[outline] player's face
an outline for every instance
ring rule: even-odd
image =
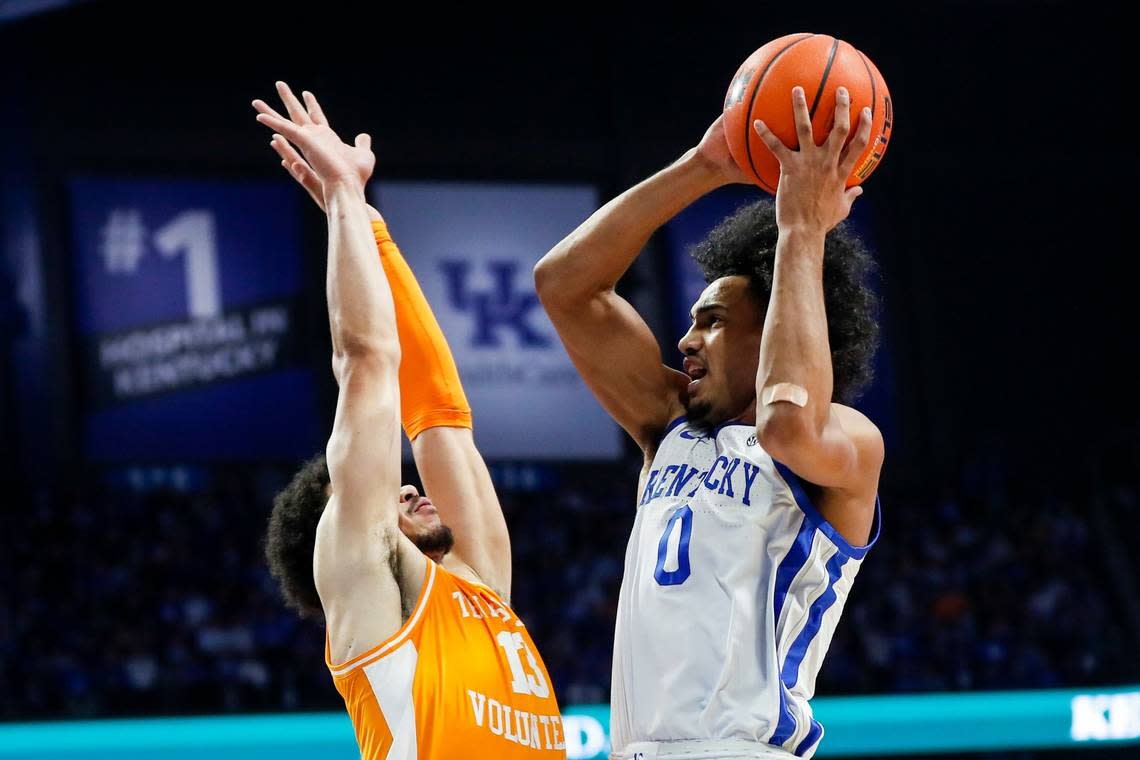
[[[741,276],[719,278],[708,286],[691,309],[692,325],[678,343],[679,350],[685,355],[684,370],[690,377],[686,404],[687,416],[691,424],[711,427],[744,414],[755,401],[755,384],[764,319],[763,311],[749,291],[748,278]]]
[[[427,497],[420,495],[417,489],[411,485],[404,485],[399,491],[399,524],[403,533],[414,540],[417,534],[431,530],[441,524],[437,509]]]
[[[438,560],[451,549],[453,541],[450,529],[441,522],[437,509],[429,499],[419,494],[418,490],[413,485],[405,485],[400,489],[398,511],[400,530],[424,553]]]

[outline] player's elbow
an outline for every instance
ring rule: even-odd
[[[812,448],[821,436],[808,410],[787,402],[779,402],[764,406],[762,410],[758,411],[756,424],[757,440],[763,449],[777,460],[790,459],[795,452]]]
[[[334,356],[357,361],[375,363],[399,363],[401,352],[398,336],[395,330],[378,330],[366,322],[356,323],[345,319],[335,313],[331,320]]]
[[[386,364],[399,364],[401,354],[398,340],[365,335],[348,334],[343,336],[340,342],[341,353],[349,359]]]
[[[540,301],[548,312],[572,309],[609,287],[606,283],[598,281],[574,259],[582,258],[575,253],[576,243],[569,236],[551,249],[535,266],[533,271],[535,288]]]
[[[558,278],[559,264],[557,260],[557,247],[549,252],[538,261],[533,270],[535,290],[540,300],[545,307],[549,308],[551,304],[556,302],[557,289],[556,282]]]
[[[374,369],[398,372],[401,356],[398,339],[348,332],[337,335],[334,340],[333,363],[334,375],[340,384],[352,371]]]

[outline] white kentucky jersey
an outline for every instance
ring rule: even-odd
[[[753,743],[805,757],[812,757],[824,732],[810,708],[816,677],[861,561],[879,533],[879,503],[870,544],[858,548],[847,543],[813,506],[798,478],[759,447],[753,424],[727,423],[706,434],[695,431],[681,417],[670,425],[646,474],[627,551],[616,625],[613,667],[611,728],[615,757],[640,743]]]

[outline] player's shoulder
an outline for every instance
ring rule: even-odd
[[[843,404],[832,402],[831,409],[847,433],[853,437],[882,440],[882,433],[872,420],[859,410]]]
[[[857,409],[838,403],[831,403],[831,410],[858,453],[859,469],[877,483],[879,473],[885,458],[885,445],[881,430],[871,419]]]

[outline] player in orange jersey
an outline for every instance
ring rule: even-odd
[[[378,214],[365,203],[364,189],[375,162],[367,134],[346,145],[332,130],[313,95],[303,92],[304,104],[282,83],[276,85],[289,118],[254,100],[258,121],[276,131],[272,144],[288,170],[327,213],[329,229],[327,292],[339,402],[325,455],[307,463],[275,501],[267,538],[267,558],[289,605],[305,616],[323,616],[326,626],[326,662],[351,717],[363,758],[521,758],[566,757],[558,705],[546,670],[524,625],[510,609],[511,559],[506,524],[485,465],[473,442],[470,413],[450,351],[423,295]],[[399,487],[401,416],[429,499],[410,486]]]

